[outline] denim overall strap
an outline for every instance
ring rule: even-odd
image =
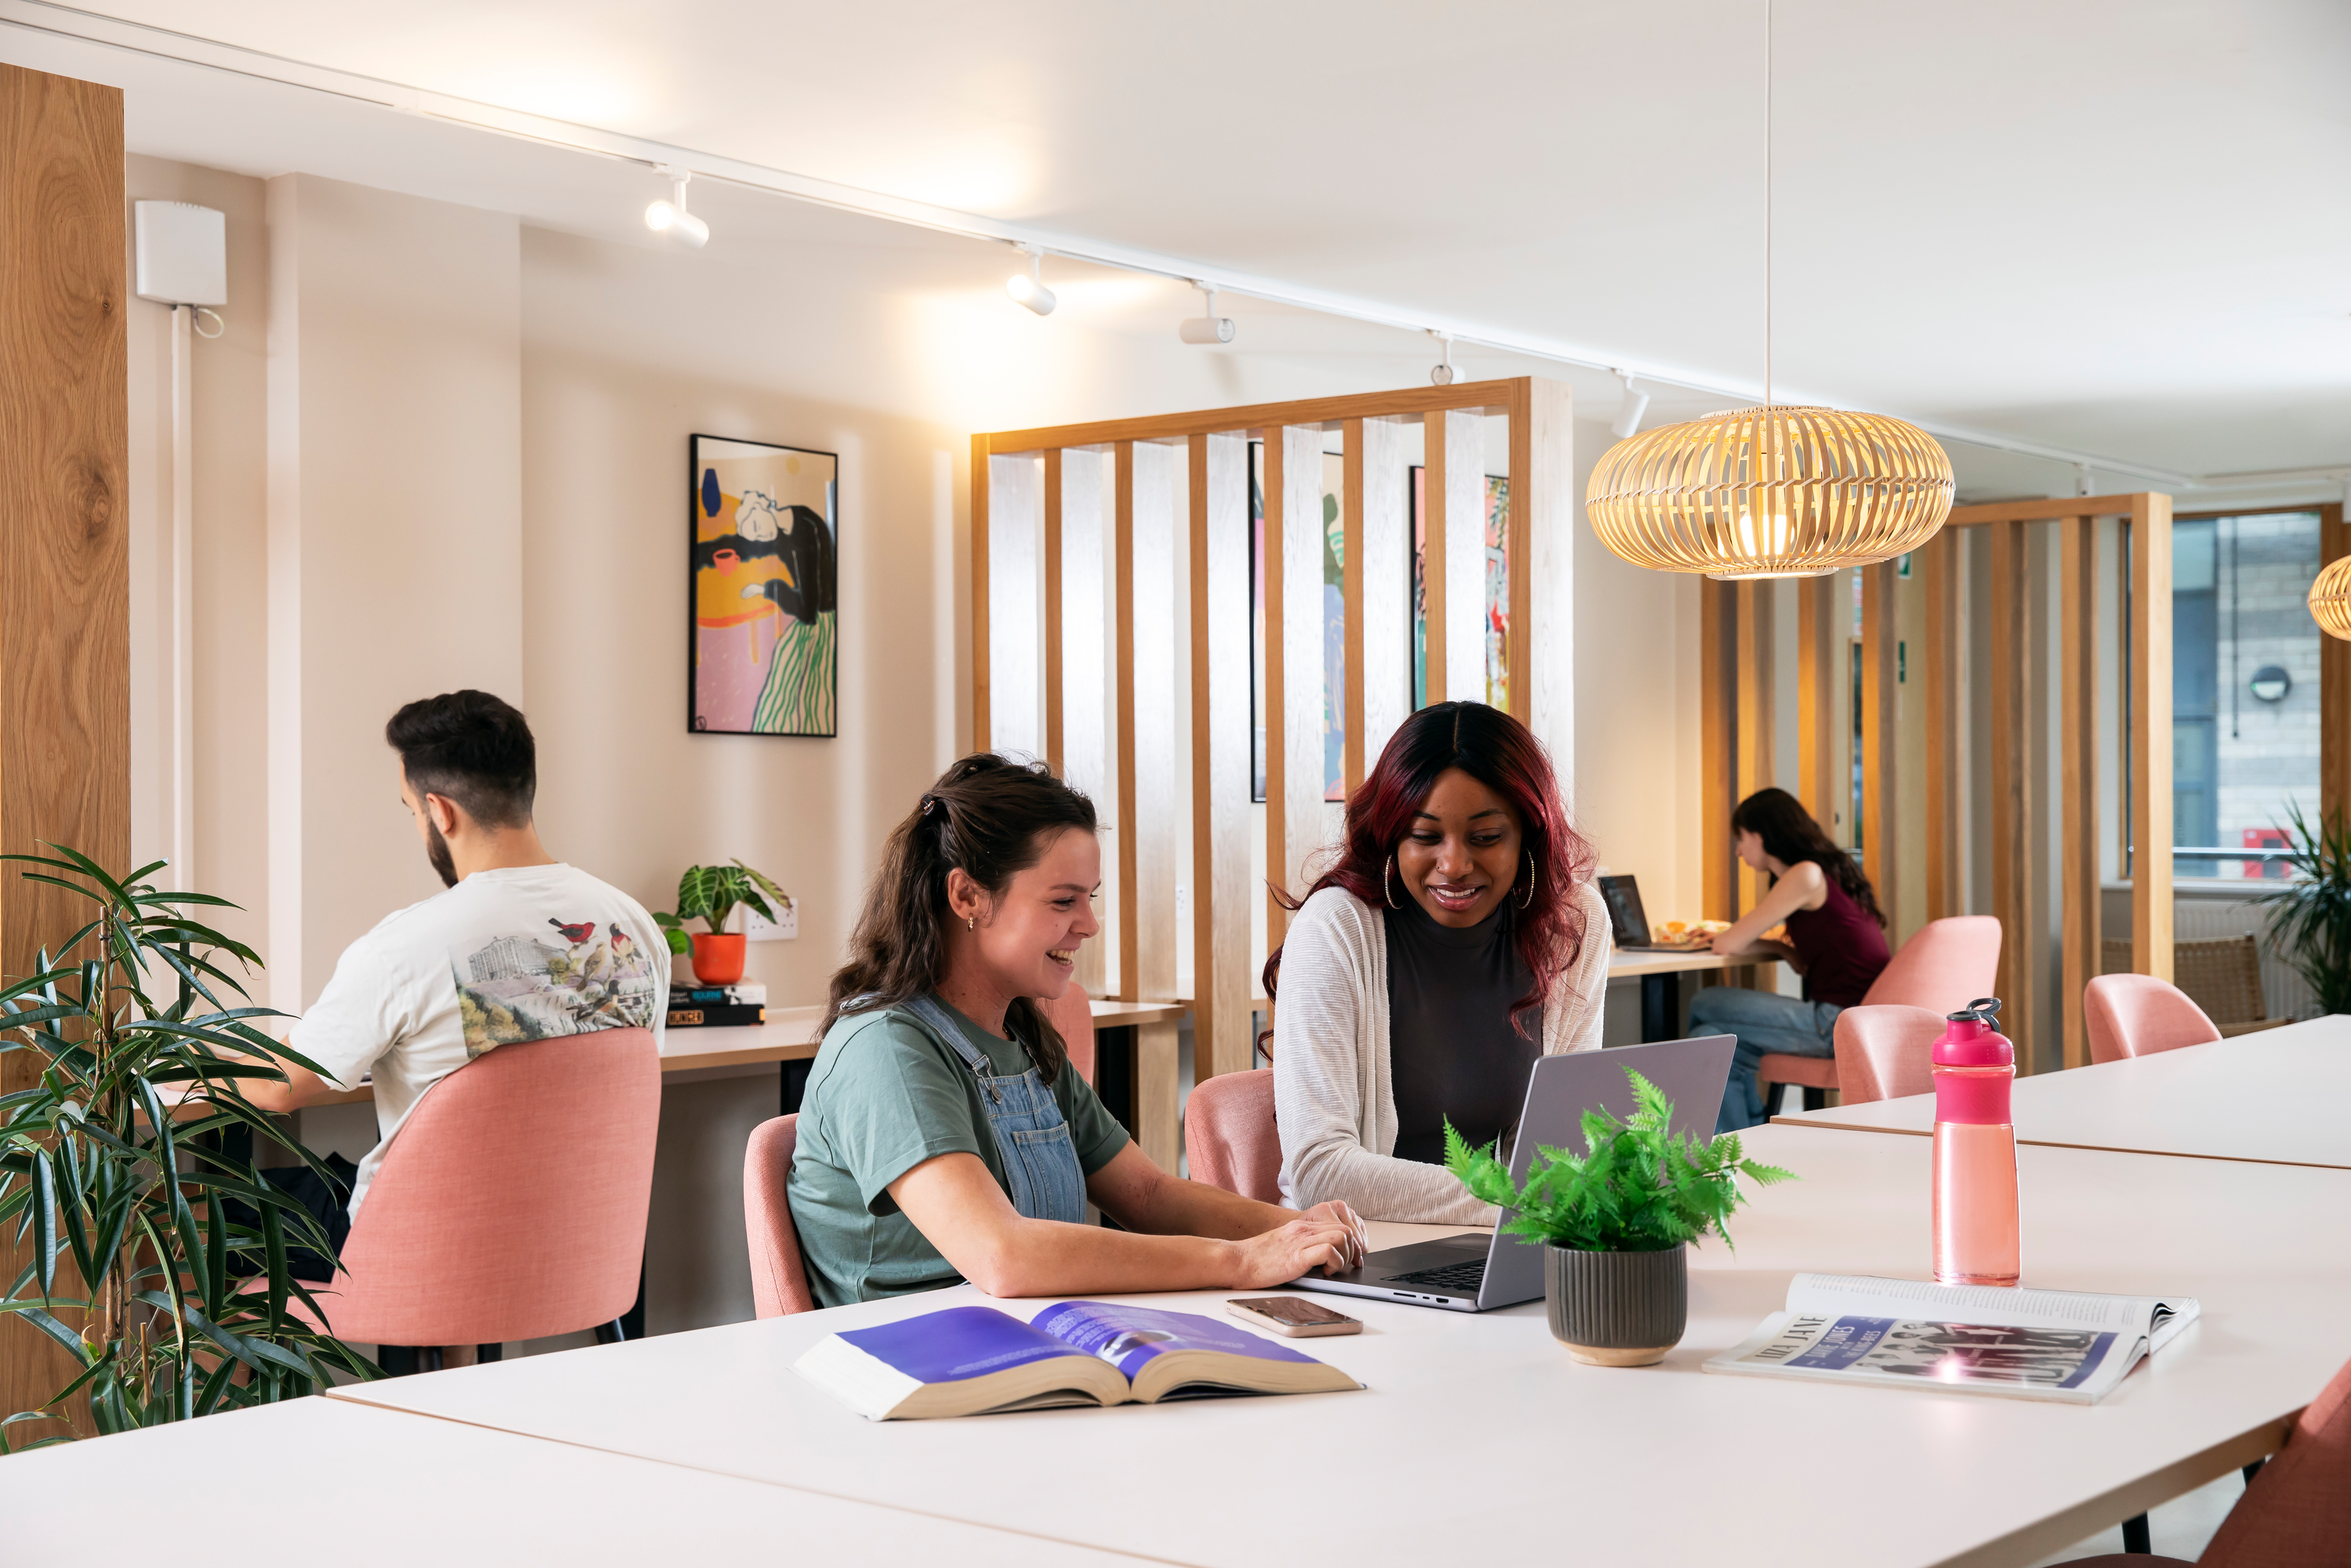
[[[1023,1217],[1082,1224],[1085,1211],[1084,1180],[1067,1124],[1057,1102],[1033,1063],[1017,1077],[994,1076],[988,1056],[971,1044],[944,1008],[928,995],[909,999],[903,1008],[947,1043],[973,1071],[983,1092],[986,1113],[1008,1181],[1014,1207]]]

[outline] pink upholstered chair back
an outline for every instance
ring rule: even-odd
[[[2222,1037],[2219,1029],[2187,994],[2159,978],[2134,974],[2100,975],[2087,983],[2084,999],[2085,1030],[2092,1062],[2105,1062],[2218,1040]]]
[[[812,1310],[817,1306],[808,1283],[787,1197],[787,1183],[796,1144],[797,1113],[767,1120],[753,1130],[747,1146],[744,1173],[744,1208],[757,1317],[763,1319]]]
[[[1280,1146],[1276,1124],[1273,1073],[1270,1068],[1220,1074],[1195,1086],[1186,1106],[1185,1131],[1191,1178],[1266,1203],[1280,1204]]]
[[[2001,923],[1993,916],[1960,916],[1929,921],[1903,944],[1865,995],[1861,1005],[1919,1007],[1943,1016],[1958,1010],[1974,999],[1994,994],[2001,938]]]
[[[1083,987],[1073,981],[1058,999],[1040,1004],[1067,1046],[1070,1062],[1082,1079],[1092,1084],[1094,1081],[1096,1059],[1090,1000]]]
[[[2351,1364],[2346,1364],[2301,1415],[2283,1448],[2262,1468],[2199,1562],[2202,1568],[2265,1568],[2273,1564],[2343,1563],[2346,1542],[2351,1542]]]
[[[1932,1047],[1946,1027],[1946,1015],[1917,1007],[1865,1004],[1843,1010],[1833,1027],[1840,1103],[1846,1105],[1932,1092]]]
[[[336,1335],[360,1343],[436,1346],[517,1342],[582,1331],[619,1319],[636,1300],[643,1258],[661,1097],[658,1049],[649,1030],[623,1029],[501,1045],[431,1087],[395,1136],[340,1254],[348,1274],[318,1291]]]

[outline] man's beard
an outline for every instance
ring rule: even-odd
[[[427,859],[446,887],[454,888],[459,880],[449,848],[437,825],[427,817]]]

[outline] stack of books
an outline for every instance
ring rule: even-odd
[[[666,1022],[670,1029],[698,1027],[735,1027],[757,1025],[766,1022],[767,989],[763,984],[745,982],[717,987],[695,986],[674,988],[670,996]]]

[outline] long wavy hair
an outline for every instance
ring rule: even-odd
[[[1523,1015],[1543,1004],[1559,976],[1573,965],[1587,934],[1573,894],[1592,877],[1593,849],[1570,824],[1546,749],[1522,723],[1501,710],[1479,703],[1447,701],[1413,713],[1394,733],[1371,773],[1346,802],[1344,840],[1337,858],[1303,895],[1337,886],[1374,908],[1385,905],[1389,862],[1443,773],[1458,768],[1500,796],[1518,817],[1525,856],[1502,910],[1518,953],[1532,977],[1531,989],[1511,1004],[1510,1021],[1524,1034]],[[1278,947],[1268,960],[1262,977],[1269,999],[1275,997],[1280,956]],[[1293,911],[1305,901],[1274,886],[1271,895]]]
[[[820,1037],[845,1013],[900,1006],[940,985],[947,968],[948,873],[959,868],[993,898],[1003,896],[1015,874],[1036,864],[1061,832],[1098,831],[1096,812],[1090,799],[1061,779],[1042,762],[1019,763],[986,752],[958,759],[925,792],[914,810],[892,831],[850,939],[850,960],[833,976]],[[1029,1043],[1042,1080],[1050,1084],[1067,1060],[1067,1045],[1034,999],[1021,997],[1008,1009],[1007,1030]]]
[[[1736,807],[1730,819],[1733,831],[1757,832],[1766,854],[1790,866],[1807,861],[1814,863],[1882,928],[1887,924],[1870,883],[1849,854],[1834,842],[1795,797],[1779,788],[1768,788],[1751,794]]]

